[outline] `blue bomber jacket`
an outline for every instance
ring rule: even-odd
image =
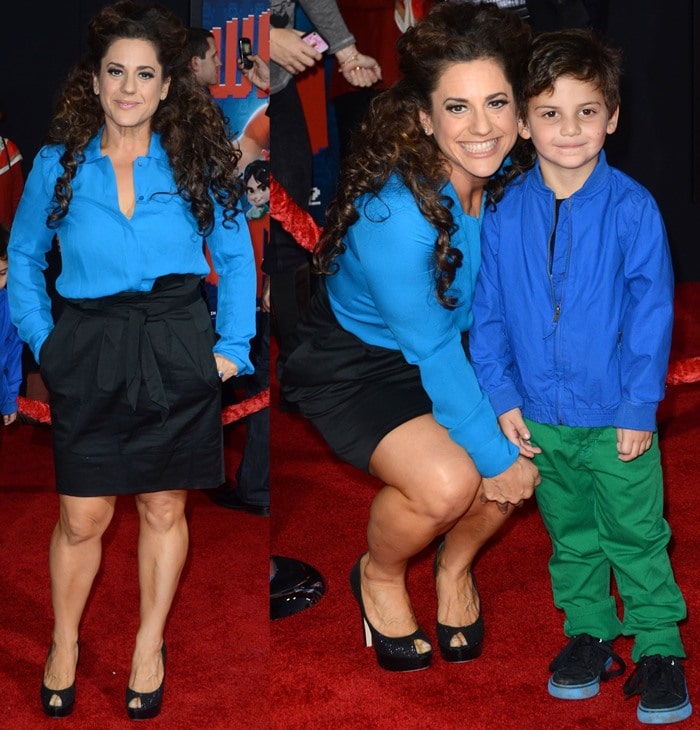
[[[473,304],[474,322],[470,336],[470,348],[477,377],[498,415],[519,406],[525,417],[541,423],[579,427],[611,426],[646,431],[656,430],[656,410],[664,394],[673,319],[673,275],[665,228],[656,203],[647,190],[626,175],[608,165],[602,150],[597,165],[583,187],[561,203],[557,218],[553,191],[545,186],[538,165],[508,188],[495,213],[487,214],[482,229],[482,261]],[[552,252],[549,243],[554,232],[556,242]]]

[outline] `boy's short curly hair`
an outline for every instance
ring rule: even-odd
[[[622,69],[622,53],[617,49],[612,47],[593,31],[582,29],[567,29],[543,33],[535,37],[532,45],[526,78],[520,98],[520,111],[523,119],[527,110],[528,101],[539,94],[553,89],[556,80],[563,76],[569,77],[593,84],[600,89],[609,113],[613,114],[620,106],[620,80]]]

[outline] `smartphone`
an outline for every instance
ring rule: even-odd
[[[324,53],[329,47],[328,43],[325,40],[317,31],[311,31],[304,34],[301,39],[320,53]]]
[[[242,64],[245,69],[249,69],[253,68],[254,64],[248,57],[252,52],[252,45],[250,39],[242,36],[239,40],[239,53]]]

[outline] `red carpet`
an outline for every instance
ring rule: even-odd
[[[483,553],[475,569],[480,588],[486,631],[483,657],[469,664],[449,665],[436,656],[430,670],[401,676],[378,669],[372,649],[364,649],[359,613],[348,586],[348,571],[365,547],[365,529],[369,506],[378,486],[375,480],[335,460],[312,428],[300,417],[273,410],[273,512],[270,539],[273,553],[302,559],[317,568],[328,582],[327,594],[315,607],[271,624],[271,726],[280,730],[316,727],[428,730],[547,727],[556,730],[574,728],[640,728],[635,716],[636,700],[623,701],[622,679],[611,680],[596,698],[580,702],[556,701],[547,694],[548,663],[563,644],[562,617],[552,605],[548,571],[549,541],[533,503],[525,507],[509,523],[500,538]],[[672,558],[678,582],[685,593],[691,619],[681,627],[689,658],[686,666],[695,715],[680,727],[700,727],[700,667],[697,662],[700,625],[692,620],[700,603],[700,529],[700,417],[700,384],[671,386],[660,413],[660,429],[667,488],[667,515],[673,530]],[[673,359],[700,356],[700,284],[678,286]],[[434,639],[435,601],[431,569],[433,552],[428,550],[409,567],[409,586],[417,618]],[[616,648],[631,669],[631,639],[618,639]]]
[[[52,630],[47,556],[49,537],[57,516],[57,498],[53,486],[49,427],[17,425],[0,430],[0,727],[15,730],[62,727],[111,729],[133,726],[124,709],[124,696],[129,674],[132,647],[138,619],[136,560],[137,519],[132,498],[121,498],[104,542],[103,565],[83,619],[75,712],[68,720],[53,720],[44,716],[39,703],[39,686]],[[174,729],[270,728],[265,697],[268,685],[269,611],[268,520],[218,507],[203,493],[192,492],[188,507],[191,545],[189,557],[166,631],[168,670],[162,714],[147,727]],[[242,425],[227,428],[227,474],[232,475],[239,460]]]

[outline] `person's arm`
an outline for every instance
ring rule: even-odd
[[[412,199],[391,204],[391,215],[384,221],[362,215],[351,231],[359,244],[358,251],[372,299],[408,362],[419,367],[423,386],[431,399],[436,420],[448,430],[453,440],[465,448],[483,476],[490,477],[505,472],[515,461],[519,452],[500,432],[493,409],[477,383],[474,372],[464,352],[454,313],[439,304],[435,294],[435,278],[432,262],[436,232],[420,214]],[[460,296],[469,297],[472,292],[462,291]]]
[[[12,320],[17,328],[21,339],[28,343],[37,362],[42,344],[54,327],[50,299],[47,292],[44,271],[47,267],[46,255],[51,248],[54,232],[46,226],[46,218],[51,206],[53,189],[58,173],[58,154],[53,150],[45,148],[35,158],[33,167],[29,175],[12,225],[9,244],[8,291]]]
[[[666,232],[661,215],[655,202],[646,191],[630,194],[625,209],[629,217],[621,242],[624,247],[624,273],[626,292],[620,324],[620,366],[622,399],[615,418],[615,427],[642,431],[656,431],[656,410],[665,393],[665,381],[670,351],[673,317],[673,273]]]
[[[255,333],[256,286],[257,280],[253,248],[247,223],[243,215],[236,216],[234,227],[224,227],[221,222],[220,210],[217,205],[217,220],[211,235],[206,238],[218,278],[216,329],[219,338],[213,349],[214,353],[224,357],[235,365],[235,372],[226,373],[227,377],[253,373],[253,368],[250,359],[250,341]]]
[[[522,398],[517,389],[513,376],[514,363],[507,337],[507,331],[501,304],[498,258],[500,231],[498,215],[487,211],[484,216],[481,235],[481,262],[476,283],[472,307],[474,320],[470,333],[470,355],[479,383],[487,394],[497,416],[523,406]]]
[[[0,404],[0,412],[3,416],[5,425],[12,423],[15,419],[18,408],[17,400],[22,382],[22,365],[21,360],[23,345],[14,328],[9,321],[9,311],[5,311],[8,318],[5,328],[5,336],[2,341],[2,371],[1,375],[3,382],[2,392],[3,398]]]

